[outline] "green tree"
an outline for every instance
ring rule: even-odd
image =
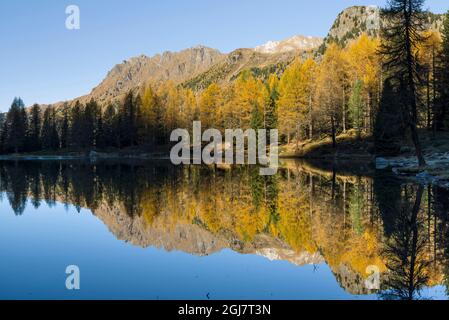
[[[106,109],[103,116],[103,131],[105,143],[105,146],[115,147],[119,146],[118,138],[117,117],[116,108],[111,104],[109,104]]]
[[[75,105],[74,106],[70,111],[70,128],[69,133],[70,137],[69,146],[76,149],[81,148],[81,141],[80,137],[82,136],[82,107],[79,101],[76,101]]]
[[[97,103],[92,99],[89,103],[87,103],[82,113],[81,124],[82,131],[80,136],[81,140],[81,146],[86,149],[91,149],[95,146],[96,124],[97,119],[97,115],[99,111],[99,107]]]
[[[265,117],[264,126],[267,130],[276,129],[278,125],[278,116],[277,103],[279,98],[278,83],[278,78],[274,75],[272,75],[269,80],[266,86],[267,93],[267,97],[265,105]]]
[[[7,145],[8,127],[8,125],[6,119],[3,118],[5,117],[1,117],[1,122],[0,120],[1,125],[0,138],[0,153],[7,153],[8,149]]]
[[[355,83],[349,102],[349,114],[353,127],[357,133],[357,137],[360,138],[361,134],[361,130],[363,126],[363,113],[364,115],[363,106],[362,94],[363,86],[363,82],[359,80]]]
[[[42,133],[41,138],[42,146],[44,150],[54,151],[59,149],[60,145],[59,137],[57,127],[55,110],[51,107],[45,108],[44,117],[42,128]]]
[[[406,128],[406,124],[402,120],[402,115],[397,112],[397,106],[401,103],[398,91],[400,89],[393,87],[391,79],[387,79],[383,86],[383,90],[378,113],[375,122],[374,133],[376,154],[388,156],[396,155],[400,150],[401,145],[400,140],[404,138]]]
[[[251,114],[251,118],[250,122],[251,128],[255,130],[262,129],[264,125],[263,120],[263,116],[258,105],[254,103]]]
[[[31,109],[30,112],[29,128],[28,135],[28,140],[29,150],[32,151],[36,151],[40,150],[41,146],[41,143],[40,138],[42,121],[41,108],[38,104],[34,104]]]
[[[10,109],[7,114],[6,120],[8,128],[7,130],[8,134],[7,139],[7,146],[11,149],[16,153],[23,150],[25,145],[27,129],[27,115],[25,110],[25,106],[21,98],[15,98],[12,104]]]
[[[132,91],[130,91],[126,96],[124,102],[121,106],[119,112],[119,125],[120,143],[120,147],[127,147],[135,145],[137,134],[137,126],[138,106],[134,98]]]
[[[63,113],[63,117],[60,130],[60,141],[61,147],[62,149],[66,149],[68,147],[69,143],[69,114],[68,107],[66,104],[64,107]]]

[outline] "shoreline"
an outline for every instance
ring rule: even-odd
[[[109,160],[107,159],[116,160],[127,160],[131,159],[146,160],[170,160],[170,157],[165,155],[155,153],[153,154],[128,154],[110,153],[106,153],[96,152],[92,151],[92,152],[84,154],[50,155],[52,154],[46,155],[20,154],[6,155],[0,155],[0,161],[53,161],[76,160],[85,160],[89,161],[102,160]]]
[[[370,165],[376,171],[388,172],[402,180],[411,181],[422,184],[430,184],[449,189],[449,152],[444,153],[438,153],[426,154],[427,165],[424,167],[419,167],[415,156],[382,157],[373,155],[370,157],[365,156],[361,157],[354,155],[342,153],[331,156],[316,157],[312,157],[285,155],[280,154],[278,159],[293,160],[299,160],[312,162],[328,162]],[[0,155],[0,161],[87,161],[94,162],[100,160],[136,160],[159,161],[169,161],[170,157],[165,154],[159,153],[144,153],[140,154],[124,153],[105,153],[92,151],[88,153],[42,155],[24,154]]]
[[[442,152],[433,152],[435,153],[425,154],[426,166],[420,167],[416,158],[416,156],[381,157],[377,157],[375,161],[375,168],[379,171],[387,171],[391,172],[396,176],[403,179],[416,181],[423,184],[432,184],[440,187],[449,189],[449,152],[444,153]]]

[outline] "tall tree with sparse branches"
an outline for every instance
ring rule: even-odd
[[[410,130],[420,167],[426,164],[423,154],[421,145],[417,129],[418,115],[417,109],[418,103],[418,88],[420,81],[419,72],[420,68],[418,59],[415,53],[419,45],[423,43],[425,39],[423,35],[426,21],[426,15],[422,8],[425,0],[389,0],[387,8],[381,10],[384,23],[382,30],[382,42],[380,52],[382,54],[384,63],[384,72],[395,80],[395,85],[400,88],[402,110],[397,110],[404,114],[403,118],[406,122]]]

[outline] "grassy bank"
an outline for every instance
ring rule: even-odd
[[[326,137],[316,140],[295,141],[280,148],[280,157],[287,158],[323,159],[328,160],[337,159],[348,160],[373,161],[374,145],[373,139],[369,136],[362,135],[358,140],[355,131],[351,130],[346,133],[342,134],[337,137],[337,146],[334,148],[331,137]]]

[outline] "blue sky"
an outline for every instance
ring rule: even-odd
[[[269,40],[279,40],[296,34],[325,36],[338,13],[350,5],[385,5],[386,0],[275,0],[163,0],[67,0],[0,0],[0,111],[7,110],[14,96],[21,96],[27,105],[34,103],[50,103],[73,98],[87,93],[100,82],[114,65],[133,56],[142,54],[151,55],[168,50],[175,51],[201,44],[227,52],[240,47],[253,47]],[[78,5],[81,11],[81,30],[70,31],[65,28],[65,8],[72,4]],[[442,0],[427,0],[426,7],[435,12],[443,12],[449,9],[449,2]]]

